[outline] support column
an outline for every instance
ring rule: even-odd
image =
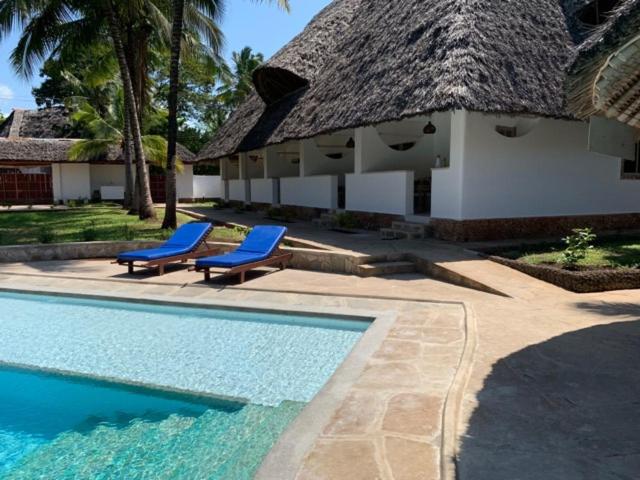
[[[248,161],[249,163],[248,153],[239,153],[239,179],[244,182],[244,204],[251,204],[251,193],[250,176],[248,170]]]
[[[220,172],[222,188],[222,197],[225,202],[229,202],[229,159],[225,157],[220,160]]]

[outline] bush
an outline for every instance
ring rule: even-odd
[[[47,228],[44,228],[39,231],[38,236],[38,242],[44,244],[54,243],[55,235],[53,231]]]
[[[587,257],[588,251],[594,248],[592,244],[597,238],[591,228],[585,228],[581,229],[576,229],[572,230],[573,234],[566,237],[562,241],[567,245],[560,257],[559,262],[566,268],[572,268],[576,266],[579,261]]]
[[[92,221],[90,226],[83,229],[81,233],[83,241],[87,242],[94,241],[97,239],[98,235],[95,222]]]
[[[349,229],[356,229],[362,227],[357,217],[353,213],[349,212],[342,212],[335,217],[338,228]]]

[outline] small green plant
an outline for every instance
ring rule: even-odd
[[[47,228],[42,228],[38,233],[38,242],[44,244],[49,244],[54,242],[55,236],[54,232],[51,229]]]
[[[584,228],[582,229],[576,229],[572,230],[573,234],[566,237],[563,240],[566,246],[565,250],[561,253],[559,261],[565,268],[572,268],[576,266],[579,261],[585,259],[588,253],[588,251],[593,249],[593,243],[597,238],[591,228]]]
[[[98,235],[98,230],[97,232],[95,221],[92,221],[90,225],[82,230],[82,233],[81,231],[83,241],[87,242],[94,241],[97,239]]]
[[[162,239],[165,240],[169,239],[175,232],[175,230],[171,229],[163,229],[160,234]]]
[[[339,228],[348,229],[356,229],[362,227],[357,217],[353,213],[349,212],[342,212],[335,216],[336,223]]]
[[[125,224],[123,227],[123,238],[128,241],[131,241],[135,239],[135,229],[130,226],[129,224]]]

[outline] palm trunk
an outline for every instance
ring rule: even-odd
[[[169,79],[168,112],[168,146],[166,172],[166,205],[162,228],[177,228],[177,223],[176,159],[178,126],[177,121],[178,101],[180,54],[182,34],[184,9],[184,0],[173,0],[173,14]]]
[[[131,134],[130,123],[128,113],[125,113],[124,124],[123,154],[125,171],[125,187],[123,208],[131,212],[134,208],[134,190],[133,169],[133,165],[131,153]],[[137,204],[135,210],[137,214]]]
[[[130,121],[131,134],[136,163],[137,178],[139,183],[139,193],[140,197],[138,214],[140,219],[155,218],[155,211],[150,191],[149,177],[142,142],[142,138],[140,124],[138,115],[139,108],[136,102],[131,78],[119,27],[113,5],[112,0],[106,2],[110,32],[119,66],[123,87],[125,110]]]

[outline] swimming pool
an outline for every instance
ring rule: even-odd
[[[0,478],[31,478],[44,474],[46,478],[192,478],[237,479],[250,478],[280,434],[322,387],[358,341],[370,322],[314,316],[156,305],[0,292],[0,329],[3,333],[0,354],[0,363],[75,373],[95,379],[0,367]],[[125,384],[142,384],[167,390],[194,392],[200,396],[164,392]],[[109,378],[109,383],[94,378]]]

